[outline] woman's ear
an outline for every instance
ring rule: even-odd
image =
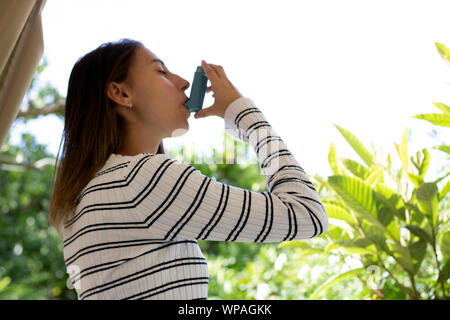
[[[131,96],[128,91],[129,91],[125,84],[121,83],[113,82],[108,83],[107,94],[108,97],[119,105],[129,107],[132,105]]]

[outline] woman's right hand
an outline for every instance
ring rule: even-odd
[[[201,118],[214,115],[223,118],[226,110],[231,103],[242,96],[242,95],[233,85],[229,80],[226,75],[222,66],[219,65],[209,64],[202,60],[202,67],[207,77],[211,81],[211,86],[206,88],[206,92],[213,91],[215,99],[214,104],[206,108],[201,109],[194,114],[194,118]]]

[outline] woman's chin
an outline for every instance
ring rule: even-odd
[[[172,131],[171,137],[175,137],[184,135],[189,129],[189,124],[186,119],[186,122],[184,126],[176,129]]]
[[[190,127],[189,124],[187,117],[184,121],[184,126],[181,128],[184,129],[187,131],[188,131]]]

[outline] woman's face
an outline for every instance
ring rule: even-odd
[[[183,134],[189,129],[189,124],[187,120],[190,115],[190,111],[183,105],[188,98],[184,92],[189,86],[189,82],[177,75],[170,72],[164,64],[148,49],[144,47],[139,47],[136,51],[130,67],[128,78],[122,88],[126,93],[125,98],[128,94],[127,103],[121,106],[123,110],[126,105],[132,104],[132,109],[127,109],[124,115],[128,121],[128,125],[132,126],[141,130],[151,130],[152,134],[159,136],[160,138],[176,136]]]

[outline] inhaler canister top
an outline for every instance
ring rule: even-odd
[[[201,66],[197,66],[196,71],[194,75],[194,79],[192,84],[190,96],[188,101],[184,105],[188,108],[190,112],[195,112],[202,109],[203,104],[208,80],[203,68]]]

